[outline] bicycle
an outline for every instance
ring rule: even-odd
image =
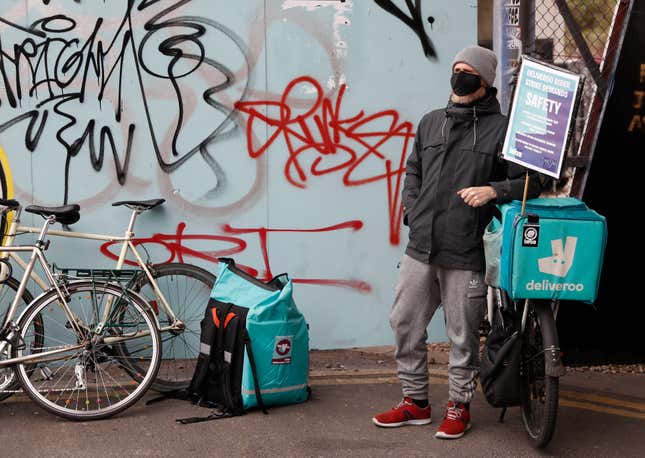
[[[161,392],[178,390],[188,387],[193,374],[199,352],[199,343],[203,313],[216,277],[204,269],[187,263],[151,264],[147,250],[145,262],[133,242],[135,222],[140,214],[164,204],[165,199],[154,199],[142,201],[121,201],[111,204],[115,206],[125,206],[132,210],[129,222],[123,236],[50,230],[48,235],[73,238],[118,243],[122,243],[115,269],[115,274],[126,264],[138,266],[141,270],[129,287],[149,303],[156,316],[164,347],[159,373],[151,388]],[[5,236],[4,246],[12,246],[16,235],[20,233],[38,233],[39,228],[20,226],[19,215],[11,224]],[[24,270],[26,263],[17,253],[10,253],[10,257]],[[43,289],[46,284],[33,272],[30,277]],[[134,257],[134,261],[125,260],[129,251]],[[2,387],[0,383],[0,400],[2,400]],[[137,371],[136,364],[133,371]]]
[[[532,445],[537,448],[544,448],[551,440],[555,431],[559,399],[559,377],[565,374],[565,369],[562,363],[556,324],[559,301],[535,300],[511,301],[506,292],[491,286],[492,296],[488,302],[487,317],[491,326],[494,319],[502,319],[498,309],[513,310],[520,330],[521,353],[520,362],[520,404],[522,420]],[[506,411],[504,407],[500,421]]]
[[[34,245],[0,246],[3,266],[9,266],[6,254],[29,252],[30,256],[20,283],[8,275],[0,284],[4,291],[13,290],[15,294],[0,326],[0,371],[4,372],[3,380],[14,385],[16,381],[6,376],[6,371],[12,368],[27,395],[45,410],[64,418],[75,420],[96,420],[112,416],[130,407],[142,397],[156,377],[161,359],[161,340],[155,318],[149,311],[147,302],[137,294],[118,283],[97,280],[93,278],[80,280],[52,272],[44,255],[49,246],[48,229],[54,222],[70,225],[78,221],[80,217],[78,205],[60,207],[27,206],[24,211],[42,216],[45,220]],[[26,287],[37,261],[50,285],[42,294],[28,303],[18,319],[14,321],[21,300],[30,299],[25,294]],[[18,221],[22,209],[17,201],[0,199],[1,213],[14,212]],[[141,370],[135,373],[135,367]]]

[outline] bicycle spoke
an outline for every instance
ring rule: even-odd
[[[112,405],[111,399],[110,399],[108,390],[107,389],[103,375],[102,370],[96,363],[95,359],[94,363],[97,368],[97,380],[99,375],[100,376],[102,384],[102,385],[108,405]],[[100,398],[101,396],[99,390],[98,381],[97,384],[97,400],[100,405]]]
[[[123,291],[118,285],[110,286],[98,282],[83,281],[67,285],[69,294],[68,307],[83,329],[79,336],[61,308],[56,306],[57,300],[55,293],[49,293],[32,306],[34,310],[23,318],[27,325],[36,316],[42,315],[46,332],[40,333],[44,343],[37,348],[28,347],[21,351],[23,355],[38,354],[54,347],[71,348],[81,343],[84,347],[55,361],[48,373],[43,368],[43,380],[30,380],[24,365],[18,365],[18,374],[29,395],[45,409],[67,418],[100,418],[117,413],[137,401],[153,380],[159,365],[160,339],[153,321],[146,315],[144,302],[137,298],[138,304],[123,295]],[[141,366],[134,372],[128,356],[123,355],[118,349],[127,342],[138,350],[137,364]],[[101,335],[95,335],[94,331],[109,304],[111,309]],[[117,323],[123,317],[122,323]]]
[[[163,297],[167,300],[172,312],[185,326],[181,329],[162,331],[163,353],[162,362],[157,380],[154,387],[162,391],[186,388],[189,384],[199,352],[200,325],[215,277],[211,274],[193,266],[179,263],[155,267],[153,274],[155,283]],[[168,326],[173,322],[147,277],[141,276],[135,289],[149,301],[153,301],[152,306],[162,327]]]
[[[37,387],[37,388],[40,392],[41,388],[44,392],[45,391],[44,386],[47,382],[49,382],[54,375],[58,374],[58,373],[62,368],[66,368],[62,375],[67,371],[68,367],[66,366],[60,366],[56,371],[46,378],[44,379],[42,384]],[[57,382],[55,383],[53,387],[49,387],[46,391],[54,391],[59,382],[59,381],[63,380],[63,376],[59,377]]]

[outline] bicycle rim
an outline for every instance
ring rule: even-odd
[[[555,430],[558,405],[559,381],[558,377],[546,376],[545,371],[545,361],[543,341],[543,330],[534,311],[530,309],[523,338],[521,410],[523,423],[533,445],[538,448],[543,448],[549,443]]]
[[[19,285],[19,281],[12,277],[8,277],[2,284],[0,294],[0,320],[4,321],[7,312],[17,292]],[[9,397],[16,391],[20,389],[20,384],[12,367],[0,368],[0,401]],[[24,342],[25,345],[42,345],[43,326],[41,317],[37,316],[32,323],[39,331],[34,333],[34,342]],[[26,289],[22,295],[19,307],[16,312],[16,317],[22,312],[33,299],[31,293]],[[11,346],[7,346],[0,354],[0,360],[8,358],[12,353]]]
[[[189,264],[173,263],[154,267],[152,274],[160,290],[169,303],[177,318],[183,322],[186,327],[181,331],[161,331],[163,346],[162,360],[157,378],[152,388],[162,392],[187,388],[194,372],[200,345],[201,322],[216,276],[203,269]],[[171,319],[164,309],[145,273],[141,273],[134,285],[133,289],[148,302],[162,329],[172,324]]]
[[[42,336],[43,344],[39,347],[28,347],[14,352],[14,356],[25,356],[57,349],[69,349],[58,355],[56,361],[38,362],[30,377],[27,364],[17,364],[16,371],[24,389],[32,400],[48,411],[65,418],[75,420],[91,420],[104,418],[117,414],[134,404],[145,392],[155,378],[160,360],[161,344],[155,321],[147,311],[147,306],[141,299],[123,292],[121,286],[102,282],[81,281],[68,284],[66,300],[83,332],[76,331],[59,304],[59,297],[54,290],[46,293],[31,306],[21,321],[21,332],[25,340],[30,339],[31,322],[40,314],[47,332]],[[115,338],[126,339],[133,349],[132,358],[137,358],[137,366],[141,372],[137,378],[131,378],[130,363],[119,349],[123,342],[116,342]],[[112,301],[112,312],[102,332],[97,335],[94,331],[108,301]],[[114,319],[124,315],[127,319]],[[81,343],[81,349],[74,348]]]

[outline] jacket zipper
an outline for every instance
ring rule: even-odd
[[[438,176],[441,176],[445,164],[447,153],[447,147],[450,135],[452,129],[452,125],[448,128],[447,137],[444,133],[444,129],[447,124],[448,120],[448,116],[444,114],[445,118],[442,127],[442,138],[443,140],[442,149],[443,147],[441,163],[438,173]],[[432,224],[430,230],[430,234],[427,252],[428,257],[431,255],[432,237],[434,230],[435,219],[436,215],[433,209],[433,213]],[[435,191],[433,195],[433,202],[436,208],[437,195],[439,188],[439,184],[438,182]]]

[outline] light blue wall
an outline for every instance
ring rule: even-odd
[[[476,41],[476,1],[421,1],[421,21],[437,56],[425,55],[419,38],[409,26],[370,0],[337,1],[293,0],[193,0],[135,0],[129,12],[127,0],[3,0],[0,6],[0,34],[2,57],[0,88],[0,143],[8,156],[16,197],[24,203],[58,205],[66,202],[82,204],[82,219],[72,230],[122,233],[129,212],[109,205],[117,200],[164,196],[169,202],[161,209],[141,216],[136,231],[139,237],[176,233],[178,224],[185,223],[184,234],[212,237],[180,242],[184,247],[212,258],[233,247],[230,236],[244,247],[233,258],[267,276],[259,230],[268,228],[266,248],[272,274],[288,271],[295,280],[296,301],[310,323],[313,348],[334,348],[392,343],[388,319],[398,268],[408,234],[400,219],[401,164],[411,149],[411,137],[422,114],[447,102],[451,59],[460,48]],[[59,265],[111,264],[95,242],[55,240],[48,257]],[[95,156],[99,155],[102,130],[105,148],[102,166],[92,167],[88,136],[76,151],[73,145],[94,122]],[[118,163],[125,164],[130,125],[132,145],[127,170],[119,176],[107,133],[114,138]],[[430,340],[444,340],[443,317],[438,315],[431,326]],[[161,262],[172,254],[159,243],[147,245],[152,256]],[[284,104],[280,102],[288,84],[300,77],[312,78],[294,86]],[[187,255],[184,260],[215,270],[215,263]],[[404,0],[391,1],[410,16]],[[253,158],[251,153],[267,143],[267,150]],[[346,84],[341,104],[337,104],[341,85]]]

